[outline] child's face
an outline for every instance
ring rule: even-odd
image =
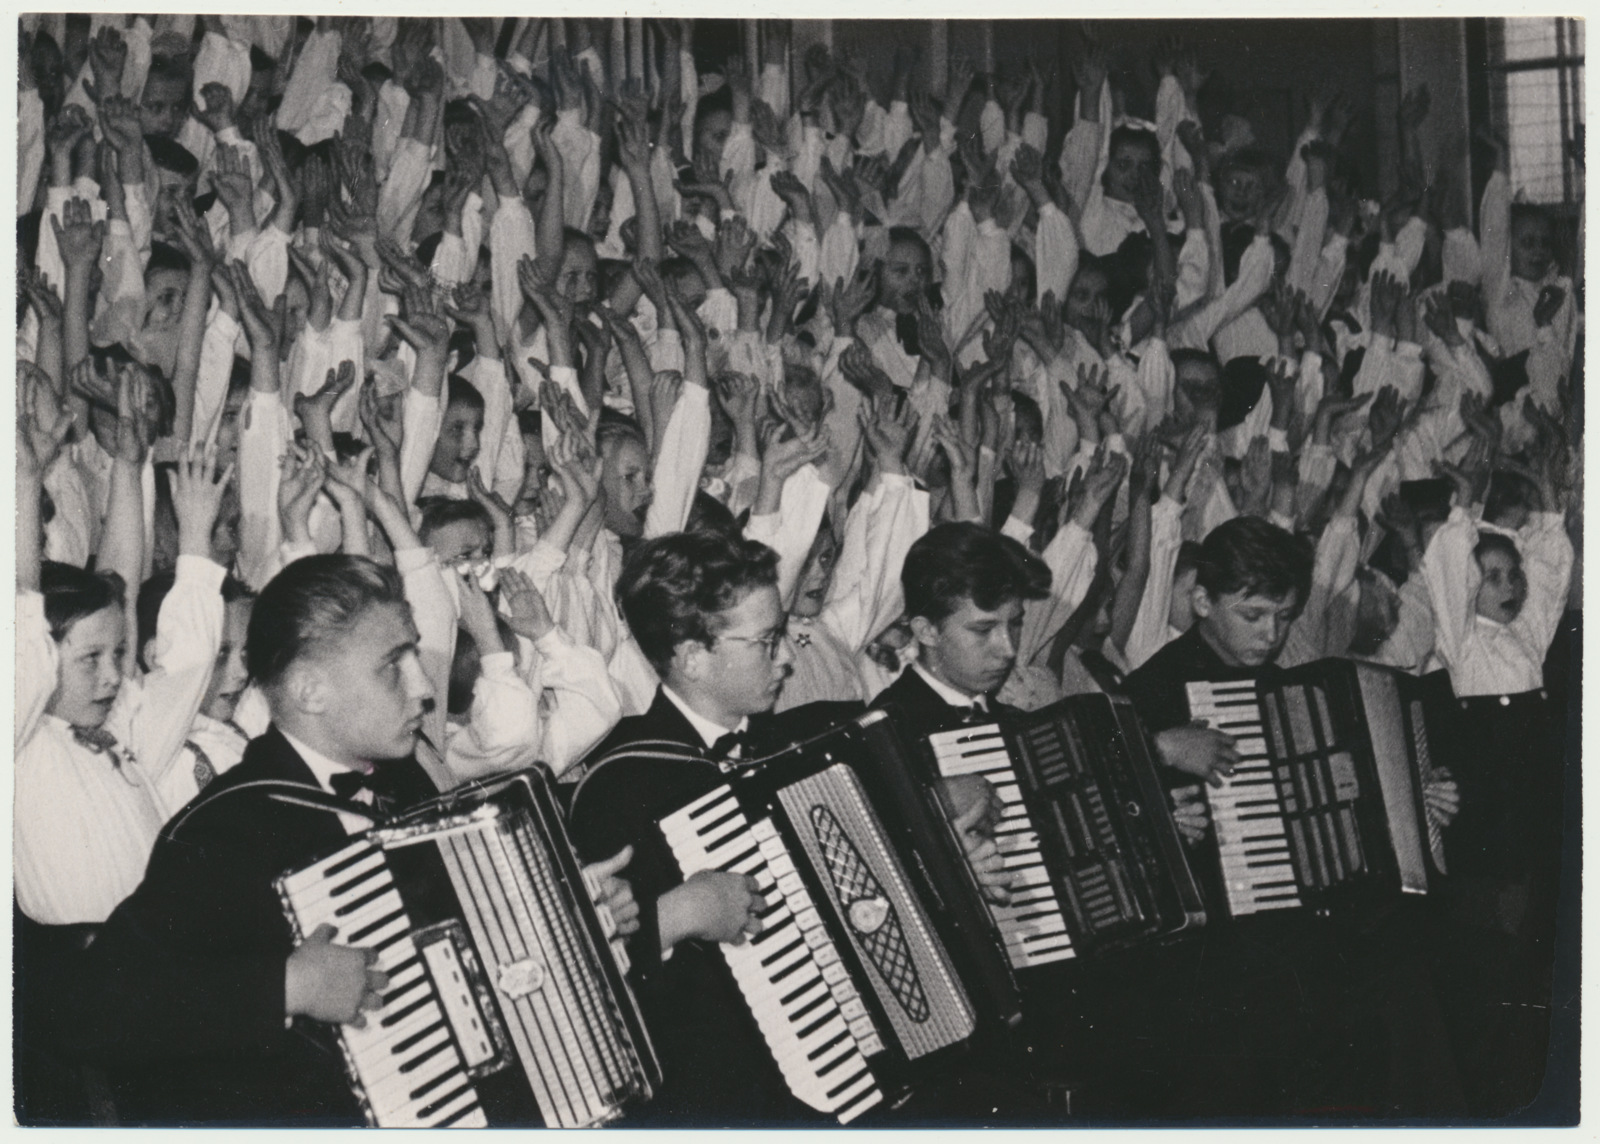
[[[1208,360],[1184,361],[1175,366],[1174,411],[1179,422],[1185,426],[1192,426],[1209,414],[1214,414],[1220,397],[1220,373],[1214,363]]]
[[[790,613],[794,617],[812,619],[821,612],[830,585],[837,557],[837,544],[830,529],[822,528],[812,546]]]
[[[493,558],[493,539],[489,529],[482,521],[470,520],[460,520],[439,526],[430,533],[428,544],[442,567],[449,568],[464,562],[476,563]]]
[[[1229,170],[1218,189],[1217,203],[1220,212],[1226,219],[1237,221],[1253,219],[1259,214],[1265,204],[1266,188],[1260,172],[1246,167],[1236,166]]]
[[[1554,260],[1552,230],[1548,219],[1533,213],[1515,217],[1511,225],[1511,271],[1514,276],[1529,281],[1541,281],[1550,270]]]
[[[1109,316],[1108,281],[1104,273],[1097,269],[1082,269],[1075,275],[1069,288],[1063,309],[1063,315],[1067,323],[1093,339],[1097,339]]]
[[[963,598],[953,614],[936,624],[923,617],[912,617],[912,629],[921,645],[921,653],[930,670],[956,687],[972,695],[992,693],[1003,684],[1015,663],[1023,616],[1023,606],[1020,600],[1007,601],[992,611],[979,608],[970,598]]]
[[[282,341],[284,345],[291,346],[298,340],[306,327],[310,301],[308,292],[304,284],[296,274],[290,274],[284,288],[286,313],[285,330]]]
[[[642,534],[647,511],[653,500],[652,477],[647,453],[640,443],[627,437],[612,444],[604,451],[601,480],[605,495],[604,522],[607,528],[622,537],[635,537]]]
[[[1275,597],[1238,591],[1213,597],[1201,586],[1192,593],[1194,612],[1205,640],[1229,667],[1259,667],[1271,662],[1283,647],[1293,620],[1299,611],[1298,593],[1292,591],[1285,596]]]
[[[465,483],[469,471],[480,451],[484,414],[483,410],[463,403],[448,405],[443,417],[429,470],[442,479],[454,483]]]
[[[881,265],[876,303],[898,314],[908,314],[914,312],[919,301],[925,297],[931,276],[930,254],[919,244],[908,242],[892,243]]]
[[[708,163],[720,166],[724,147],[731,131],[732,117],[729,111],[717,110],[704,115],[694,137],[695,154],[694,158],[697,163]]]
[[[1510,624],[1519,615],[1527,597],[1527,581],[1520,560],[1501,550],[1491,550],[1478,557],[1481,580],[1476,599],[1476,614],[1501,624]]]
[[[1196,569],[1189,568],[1175,576],[1170,599],[1168,621],[1170,627],[1175,630],[1185,632],[1191,627],[1194,621],[1194,597],[1197,575]]]
[[[1133,202],[1140,182],[1146,179],[1158,179],[1160,174],[1160,159],[1150,148],[1141,144],[1125,141],[1112,148],[1103,177],[1103,188],[1107,197],[1125,202]]]
[[[171,76],[155,75],[148,78],[141,96],[140,110],[141,127],[144,134],[172,138],[177,134],[187,116],[189,101],[188,86]]]
[[[523,479],[514,510],[519,514],[531,513],[551,471],[547,461],[541,437],[537,434],[522,434],[524,449],[524,464]]]
[[[209,687],[201,709],[208,717],[221,721],[232,719],[238,699],[248,682],[245,654],[246,635],[252,602],[248,599],[232,601],[226,605],[224,632]]]
[[[595,250],[589,242],[571,241],[566,244],[556,286],[561,296],[580,306],[592,303],[598,294],[598,265]]]
[[[94,730],[103,724],[116,697],[122,681],[122,666],[127,650],[123,608],[114,605],[78,619],[58,643],[58,684],[47,710],[74,727]]]

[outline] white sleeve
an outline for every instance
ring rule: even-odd
[[[491,291],[493,312],[500,330],[511,330],[524,302],[518,278],[518,264],[522,256],[536,257],[536,234],[534,221],[524,200],[520,195],[513,198],[502,198],[490,225],[489,245],[495,253],[491,261]]]
[[[194,60],[192,88],[197,98],[206,83],[217,82],[228,88],[236,105],[243,101],[248,91],[252,70],[250,56],[250,45],[215,32],[206,32]],[[296,64],[278,114],[280,129],[294,130],[284,124],[283,106],[289,104],[289,95],[295,91],[297,79],[302,71],[306,52],[302,52],[301,63]]]
[[[1164,495],[1151,509],[1150,567],[1144,590],[1124,651],[1129,671],[1136,670],[1167,642],[1172,592],[1177,560],[1182,543],[1182,504]]]
[[[1356,518],[1351,515],[1335,515],[1326,525],[1316,547],[1310,591],[1303,609],[1292,625],[1283,654],[1285,666],[1343,654],[1348,647],[1349,630],[1346,623],[1343,638],[1334,639],[1335,601],[1350,590],[1353,583],[1361,545]]]
[[[892,164],[897,157],[901,149],[912,137],[914,129],[907,103],[901,100],[893,100],[890,105],[883,127],[883,142],[885,155]]]
[[[485,406],[480,451],[474,463],[486,488],[493,489],[500,473],[500,454],[510,426],[514,425],[512,392],[502,360],[485,358],[480,353],[469,366],[468,379],[482,396]]]
[[[815,465],[807,464],[791,475],[785,482],[778,511],[772,514],[752,515],[745,528],[745,538],[766,544],[778,553],[778,585],[781,605],[787,610],[792,604],[792,598],[831,495],[831,488],[822,478]]]
[[[1523,559],[1527,585],[1527,595],[1522,609],[1512,624],[1525,646],[1541,654],[1548,651],[1567,603],[1569,582],[1574,560],[1574,549],[1565,527],[1564,514],[1556,512],[1535,513],[1517,539]]]
[[[1198,227],[1187,231],[1177,257],[1177,285],[1174,306],[1176,310],[1181,311],[1194,304],[1206,295],[1210,276],[1210,246],[1205,230]]]
[[[1510,222],[1511,188],[1507,175],[1497,170],[1489,178],[1480,201],[1480,245],[1483,295],[1488,300],[1502,295],[1510,273]]]
[[[1441,658],[1453,672],[1459,669],[1476,613],[1476,598],[1482,574],[1472,553],[1479,536],[1475,523],[1462,507],[1454,506],[1445,524],[1436,531],[1424,554],[1421,568],[1423,580],[1427,588],[1435,626],[1435,645]]]
[[[542,745],[538,756],[558,777],[595,747],[623,716],[621,700],[603,657],[595,649],[577,644],[558,626],[532,646],[538,657],[531,683],[540,690],[536,699],[544,708]]]
[[[1046,292],[1052,293],[1058,303],[1065,299],[1079,261],[1079,248],[1076,233],[1071,222],[1051,201],[1039,208],[1034,247],[1037,299],[1041,299]]]
[[[14,751],[20,751],[32,737],[56,690],[58,678],[58,648],[47,623],[42,595],[35,591],[18,591],[16,595],[15,629],[16,635],[15,664],[16,705],[14,715]]]
[[[1308,292],[1311,301],[1315,307],[1319,321],[1326,316],[1342,280],[1348,254],[1348,239],[1341,235],[1336,234],[1329,237],[1321,252]]]
[[[1018,663],[1031,664],[1042,654],[1085,597],[1096,570],[1098,555],[1091,534],[1075,522],[1070,520],[1059,529],[1042,555],[1051,572],[1050,594],[1044,600],[1030,601],[1025,605],[1023,624],[1018,650]]]
[[[1175,371],[1164,338],[1152,337],[1146,340],[1137,371],[1137,385],[1143,397],[1145,425],[1157,425],[1173,408],[1173,390],[1175,383]],[[1134,435],[1130,426],[1129,435]]]
[[[446,702],[458,620],[455,602],[433,552],[425,547],[395,550],[395,568],[402,578],[403,590],[418,633],[418,655],[430,685],[434,699],[433,707],[425,717],[425,730],[432,744],[445,744]],[[435,774],[424,764],[442,790],[453,784],[441,781],[450,777]]]
[[[407,512],[411,511],[426,479],[432,460],[443,416],[443,403],[440,397],[427,395],[409,386],[403,395],[403,435],[400,460],[400,476]]]
[[[288,80],[277,114],[278,129],[296,134],[309,123],[326,90],[334,84],[342,39],[340,32],[318,31],[312,33],[303,46]],[[245,81],[248,87],[249,76],[247,71]],[[235,99],[241,99],[243,94],[236,94]]]
[[[831,286],[841,278],[848,286],[857,270],[860,250],[854,225],[848,213],[840,210],[826,231],[819,244],[815,272],[820,278],[814,280]]]
[[[137,708],[129,713],[125,742],[149,775],[159,777],[178,756],[209,685],[222,639],[224,610],[221,588],[226,570],[204,557],[180,555],[177,560],[175,580],[161,606],[151,658],[152,670],[143,677]]]
[[[237,482],[240,498],[240,549],[236,564],[247,584],[258,591],[264,586],[281,538],[281,528],[278,508],[279,464],[292,435],[289,416],[278,393],[263,393],[253,390],[247,399],[241,419]]]
[[[1329,212],[1329,205],[1326,192],[1320,188],[1304,198],[1299,225],[1295,235],[1287,281],[1291,288],[1309,292],[1313,289],[1322,252]]]
[[[600,173],[600,139],[581,124],[581,113],[574,108],[558,111],[552,139],[563,159],[563,209],[566,225],[587,233],[589,216],[598,190]]]
[[[929,496],[906,475],[880,475],[875,487],[862,494],[847,519],[844,538],[826,600],[820,618],[852,653],[859,653],[867,643],[902,612],[904,603],[900,574],[906,552],[929,528]]]
[[[46,158],[44,106],[37,90],[29,89],[18,93],[18,196],[17,205],[18,217],[31,212]]]
[[[1102,125],[1098,122],[1080,120],[1067,132],[1063,140],[1060,167],[1064,187],[1075,209],[1081,212],[1086,205],[1099,162],[1102,143]]]
[[[465,725],[452,725],[448,730],[447,763],[453,775],[465,781],[530,766],[538,757],[541,730],[538,697],[516,671],[515,656],[507,650],[480,655],[480,675],[474,687],[469,719]]]
[[[647,512],[644,536],[655,537],[682,530],[687,523],[710,441],[711,424],[709,391],[703,386],[685,382],[670,416],[654,466],[654,498]]]
[[[432,171],[432,148],[413,138],[405,137],[398,140],[387,173],[380,190],[378,209],[379,233],[393,237],[408,249],[410,228]]]

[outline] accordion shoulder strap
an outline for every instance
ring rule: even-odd
[[[587,767],[583,776],[574,786],[569,804],[575,807],[586,785],[607,765],[626,760],[653,760],[675,762],[697,762],[712,766],[716,765],[693,747],[674,740],[641,740],[616,749],[598,759]]]
[[[198,813],[238,793],[251,790],[264,791],[272,800],[337,814],[348,814],[376,821],[372,808],[328,793],[319,786],[279,779],[263,779],[228,787],[192,803],[163,828],[160,837],[172,841],[187,823]]]

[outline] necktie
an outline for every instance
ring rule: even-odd
[[[196,782],[197,790],[203,790],[216,776],[215,768],[202,748],[191,740],[185,744],[193,753],[196,759],[193,770],[193,775]]]
[[[990,714],[983,702],[980,700],[963,709],[962,723],[966,725],[980,724],[990,721]]]
[[[914,357],[920,356],[920,341],[917,315],[913,314],[895,314],[895,331],[898,342],[907,354]]]

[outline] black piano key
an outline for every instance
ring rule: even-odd
[[[814,1061],[822,1059],[828,1051],[847,1039],[852,1038],[848,1029],[844,1029],[822,1045],[807,1054],[808,1059]]]
[[[409,1099],[414,1101],[420,1099],[436,1088],[443,1084],[452,1082],[464,1075],[463,1070],[459,1067],[448,1069],[409,1092]]]
[[[831,994],[824,988],[809,1002],[789,1014],[791,1023],[798,1021],[831,998]],[[805,992],[801,989],[800,993]]]
[[[419,1043],[424,1039],[445,1026],[445,1022],[442,1018],[409,1037],[391,1047],[391,1054],[396,1055],[401,1055]],[[413,1067],[427,1057],[421,1057],[415,1062],[409,1062]],[[401,1071],[409,1071],[403,1067]]]
[[[323,877],[329,879],[337,877],[355,865],[369,857],[373,852],[372,847],[368,846],[348,857],[326,868],[323,872]]]
[[[339,916],[346,915],[365,901],[391,887],[393,883],[386,867],[380,866],[366,871],[329,890],[329,899],[338,899],[350,893],[365,883],[372,882],[376,888],[360,899],[346,903],[334,912]]]
[[[812,979],[801,985],[789,993],[779,998],[779,1005],[786,1007],[803,995],[806,991],[812,987],[816,979]],[[828,995],[824,990],[824,996]]]
[[[833,1098],[847,1090],[870,1071],[866,1066],[847,1077],[826,1093],[827,1097]],[[836,1114],[841,1116],[861,1100],[869,1098],[876,1090],[876,1086],[870,1086],[859,1095],[840,1109],[836,1110]]]
[[[465,1117],[478,1110],[480,1106],[478,1100],[473,1100],[432,1126],[441,1129],[449,1127]]]
[[[370,902],[375,901],[394,889],[394,878],[389,878],[389,870],[374,870],[373,874],[383,874],[382,881],[358,898],[352,898],[333,912],[334,917],[347,917]],[[339,890],[334,891],[334,898],[338,898],[339,894],[349,886],[357,885],[361,882],[366,882],[367,878],[357,878],[354,883],[347,883],[347,886],[339,886]]]
[[[465,1081],[457,1087],[428,1105],[418,1109],[416,1115],[420,1118],[425,1118],[437,1112],[447,1106],[453,1101],[471,1088],[470,1081]]]
[[[772,984],[776,985],[805,967],[811,962],[806,958],[797,958],[793,963],[782,970],[772,975],[769,980]]]
[[[453,1049],[453,1041],[447,1037],[415,1057],[406,1061],[397,1070],[402,1074],[413,1072],[441,1052]],[[442,1021],[423,1031],[419,1036],[428,1035],[442,1026]],[[408,1044],[415,1042],[416,1038],[408,1038]]]
[[[395,910],[358,931],[349,935],[344,939],[345,943],[353,946],[360,944],[362,940],[392,922],[405,916],[404,909],[400,908]]]
[[[420,988],[427,989],[430,980],[424,974],[391,991],[383,996],[381,1000],[381,1008],[386,1011],[400,998]],[[391,1026],[392,1022],[386,1017],[382,1023],[387,1027]],[[425,992],[424,997],[431,996],[431,992]]]
[[[837,1015],[837,1010],[830,1010],[814,1020],[804,1027],[797,1030],[796,1034],[799,1039],[803,1040],[812,1035],[824,1026]],[[798,1013],[794,1018],[798,1020]],[[791,1024],[795,1022],[792,1019]]]
[[[428,1004],[434,999],[431,991],[425,991],[419,998],[401,1009],[384,1017],[381,1022],[381,1027],[392,1028],[414,1013]]]
[[[757,947],[775,940],[792,928],[792,923],[787,921],[770,929],[765,929],[759,934],[750,938],[748,943],[752,948]]]
[[[716,832],[741,814],[738,804],[734,803],[724,808],[724,813],[704,821],[697,821],[695,830],[697,835],[704,838]]]

